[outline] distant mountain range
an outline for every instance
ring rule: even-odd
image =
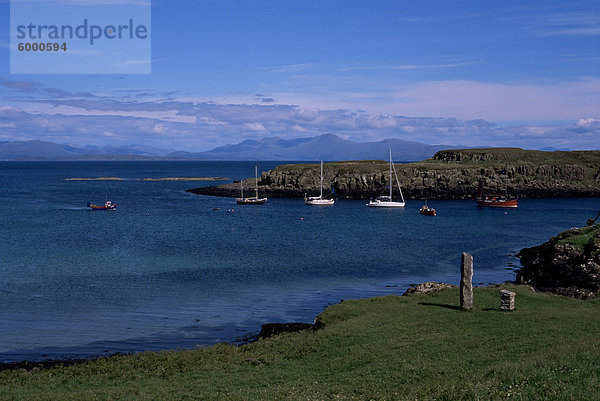
[[[387,159],[390,148],[396,161],[416,161],[426,159],[439,150],[465,147],[452,145],[429,145],[417,142],[390,139],[374,142],[364,142],[360,143],[344,139],[332,134],[327,134],[314,137],[291,139],[287,140],[277,137],[270,137],[254,140],[246,140],[240,143],[222,146],[209,151],[196,153],[154,148],[140,145],[99,147],[90,145],[80,148],[68,145],[36,140],[26,141],[0,142],[0,160],[162,160],[166,159],[195,160],[291,160],[303,161],[326,160],[331,161],[346,160]]]
[[[0,142],[0,160],[113,160],[144,159],[159,159],[167,156],[175,150],[160,149],[137,145],[125,146],[121,147],[111,146],[101,147],[90,145],[80,148],[64,144],[59,144],[37,140],[24,141]]]

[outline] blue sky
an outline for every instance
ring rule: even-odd
[[[600,1],[286,1],[173,1],[154,0],[152,8],[152,74],[98,74],[26,75],[9,73],[9,1],[0,0],[0,141],[38,139],[77,145],[137,144],[200,151],[250,138],[273,136],[292,138],[331,133],[357,141],[397,138],[435,144],[600,149]],[[132,0],[101,0],[110,3],[136,2]]]

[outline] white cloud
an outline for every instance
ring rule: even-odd
[[[158,134],[162,134],[166,132],[166,129],[164,125],[162,124],[157,124],[153,126],[152,130],[153,132]]]
[[[595,124],[596,124],[600,123],[600,121],[599,119],[589,118],[582,118],[578,120],[576,124],[577,127],[589,127]]]
[[[373,66],[375,65],[356,66],[346,67],[339,70],[343,72],[366,70],[417,70],[430,69],[451,68],[472,65],[480,62],[474,61],[457,61],[455,62],[440,63],[422,64],[407,64],[389,65],[385,65]]]
[[[154,119],[170,122],[176,122],[190,124],[196,123],[196,117],[188,115],[180,114],[178,110],[165,110],[149,111],[139,110],[133,111],[113,109],[113,110],[88,109],[81,107],[76,107],[68,105],[50,106],[52,107],[45,106],[42,102],[42,105],[28,107],[29,112],[43,114],[61,114],[67,116],[109,116],[132,117]]]
[[[243,126],[247,129],[251,131],[266,131],[266,129],[263,124],[259,123],[247,123]]]
[[[270,66],[260,68],[266,70],[277,73],[295,72],[309,69],[313,68],[318,65],[314,63],[302,63],[300,64],[283,65],[277,66]]]
[[[394,94],[395,102],[391,102],[384,111],[412,115],[431,115],[469,119],[481,118],[498,121],[532,120],[575,120],[582,115],[598,115],[600,111],[600,79],[586,79],[586,80],[553,84],[494,84],[471,81],[453,81],[427,82],[401,88]]]
[[[534,36],[591,36],[600,35],[600,14],[596,13],[561,12],[563,13],[549,13],[543,14],[539,13],[524,15],[520,15],[503,19],[508,21],[513,22],[526,28],[527,31]]]

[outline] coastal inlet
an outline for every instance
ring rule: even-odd
[[[365,207],[365,200],[342,200],[327,208],[306,206],[301,199],[271,198],[261,207],[237,205],[234,198],[191,195],[189,181],[139,181],[135,178],[192,177],[227,177],[237,181],[254,173],[255,162],[90,162],[0,162],[0,185],[2,189],[0,247],[0,362],[96,356],[122,352],[187,348],[239,339],[258,333],[266,322],[311,322],[327,305],[348,299],[404,293],[410,285],[434,280],[458,285],[461,252],[472,253],[476,267],[472,284],[479,285],[514,280],[519,260],[513,255],[523,248],[539,245],[557,233],[582,224],[599,211],[598,198],[542,199],[521,199],[518,209],[502,210],[478,207],[472,200],[428,200],[439,214],[434,218],[418,214],[423,202],[408,200],[404,209],[381,210]],[[89,212],[85,206],[87,201],[102,202],[107,198],[119,205],[116,211]],[[119,177],[124,180],[65,181],[69,178]],[[259,169],[275,171],[279,162],[260,162]],[[379,162],[382,173],[390,170],[385,161]],[[192,185],[214,185],[214,181],[197,181]],[[326,162],[323,173],[334,172]]]

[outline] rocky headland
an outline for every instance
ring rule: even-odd
[[[523,266],[517,274],[516,280],[518,284],[528,284],[541,291],[546,291],[561,295],[584,299],[592,298],[600,294],[600,225],[581,228],[573,228],[551,238],[548,242],[535,247],[522,249],[518,254]]]
[[[486,148],[478,149],[446,150],[437,152],[433,157],[420,162],[395,165],[404,196],[409,199],[425,198],[432,199],[469,199],[475,195],[480,181],[486,192],[504,192],[506,186],[509,194],[521,197],[591,197],[600,196],[600,151],[560,151],[550,152],[527,150],[516,148]],[[389,183],[389,163],[382,160],[365,160],[326,163],[324,169],[324,190],[330,192],[332,188],[339,199],[367,199],[387,192]],[[320,168],[318,163],[281,165],[270,171],[261,173],[258,182],[260,195],[270,197],[303,197],[305,193],[311,195],[319,192],[320,178]],[[239,196],[240,181],[221,185],[190,189],[189,192],[205,195],[233,197]],[[244,180],[244,188],[254,188],[255,178]]]

